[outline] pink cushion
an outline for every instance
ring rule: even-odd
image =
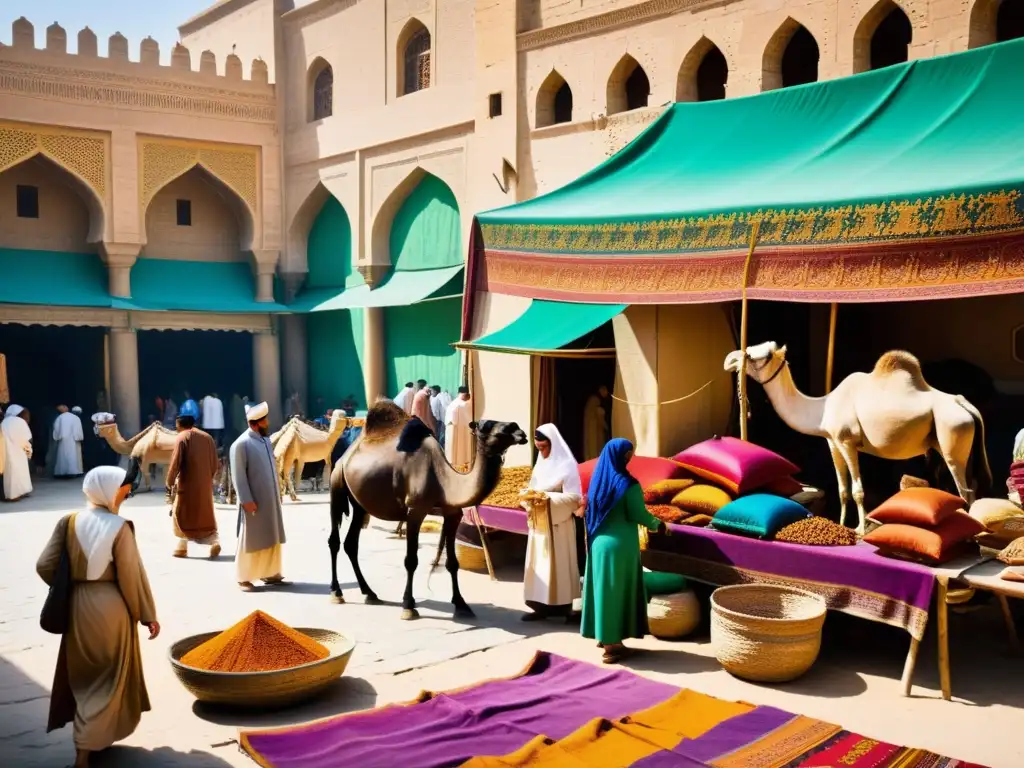
[[[628,471],[637,479],[642,488],[646,488],[659,481],[686,477],[686,472],[674,460],[662,458],[634,456],[627,466]],[[579,465],[581,484],[584,495],[588,492],[589,483],[598,459],[593,459]]]
[[[793,463],[773,452],[755,444],[730,437],[716,437],[693,446],[676,455],[674,459],[686,470],[726,489],[735,494],[743,494],[765,486],[780,478],[796,474],[800,470]]]

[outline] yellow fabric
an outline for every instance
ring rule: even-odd
[[[686,478],[679,479],[669,479],[656,482],[644,489],[644,499],[646,504],[668,504],[670,500],[682,491],[694,485],[694,480]]]
[[[731,502],[732,498],[728,492],[712,485],[697,484],[681,491],[671,500],[671,504],[691,513],[696,514],[704,514],[712,516],[720,509]]]

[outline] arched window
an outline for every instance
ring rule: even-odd
[[[552,125],[571,122],[573,105],[571,88],[560,74],[553,70],[545,79],[538,91],[536,107],[536,127],[540,128]]]
[[[607,104],[607,114],[614,114],[625,111],[647,107],[650,94],[650,83],[645,71],[633,57],[627,54],[619,62],[613,70],[608,82],[606,94]]]
[[[1024,37],[1024,0],[975,0],[970,14],[969,31],[969,47],[974,48]]]
[[[770,41],[764,52],[762,66],[762,91],[816,82],[818,78],[819,48],[815,38],[804,26],[789,17],[780,27]]]
[[[423,25],[413,21],[409,25],[415,28],[407,28],[407,35],[403,35],[405,42],[402,52],[402,79],[399,90],[400,95],[406,95],[431,87],[431,34]]]
[[[854,36],[854,72],[863,72],[906,62],[913,32],[911,23],[905,12],[892,0],[880,0],[864,17],[858,26]]]
[[[650,85],[649,80],[644,70],[641,66],[637,65],[627,79],[625,85],[627,110],[637,109],[647,107],[650,94]]]
[[[325,65],[315,77],[312,90],[312,120],[316,121],[332,116],[333,112],[333,71],[329,65]]]
[[[677,77],[676,102],[708,101],[724,99],[726,94],[726,85],[728,78],[728,64],[720,49],[706,37],[701,37],[684,58]]]

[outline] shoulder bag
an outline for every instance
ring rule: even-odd
[[[72,514],[68,518],[63,539],[63,547],[52,585],[51,584],[40,615],[40,625],[43,630],[49,633],[63,635],[68,631],[70,619],[70,606],[72,583],[70,557],[68,542],[69,537],[74,534],[76,514]]]

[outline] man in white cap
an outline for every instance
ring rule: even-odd
[[[242,591],[253,591],[253,581],[261,580],[266,586],[284,584],[282,569],[282,546],[286,541],[275,460],[269,438],[268,406],[266,401],[246,407],[246,417],[249,429],[232,444],[230,451],[230,465],[232,481],[238,495],[239,509],[236,566],[237,581]]]
[[[54,478],[67,478],[78,477],[83,474],[82,450],[81,446],[84,436],[81,421],[77,414],[69,411],[66,405],[59,405],[57,409],[59,414],[54,423],[52,438],[55,450],[55,462],[53,470]]]

